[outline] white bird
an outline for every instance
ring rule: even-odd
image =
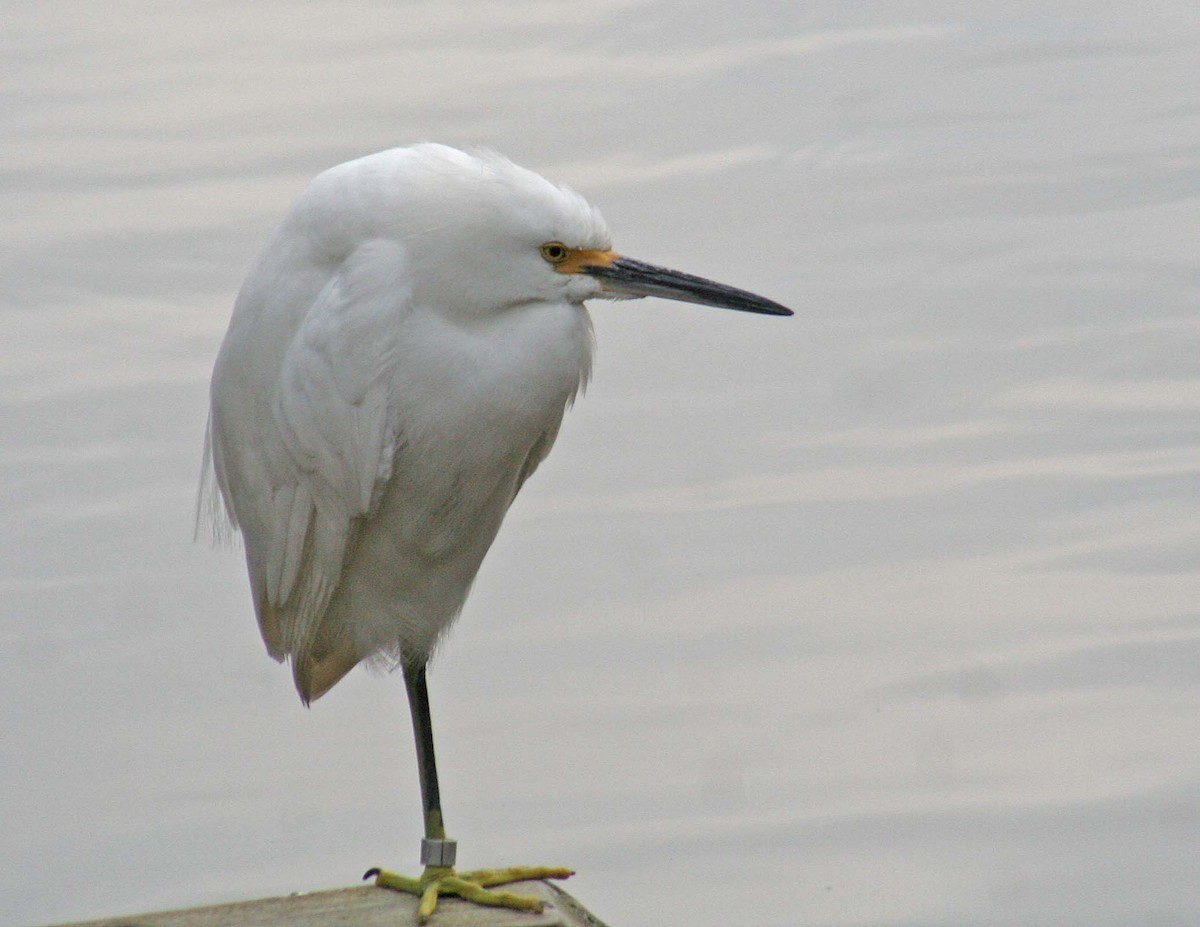
[[[424,874],[417,880],[372,870],[379,883],[422,895],[421,921],[431,914],[439,894],[455,893],[479,902],[540,909],[538,900],[486,888],[523,878],[566,877],[570,870],[529,868],[456,874],[441,814],[424,669],[437,641],[454,619],[511,502],[554,444],[563,415],[589,377],[593,340],[585,299],[654,296],[772,315],[792,315],[785,307],[744,291],[619,256],[599,213],[584,198],[494,154],[423,144],[373,154],[326,170],[300,195],[241,288],[213,373],[206,455],[229,522],[241,532],[259,626],[271,657],[291,662],[296,688],[306,704],[324,694],[358,663],[371,659],[402,667],[413,717],[425,819]]]

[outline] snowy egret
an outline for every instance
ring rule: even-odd
[[[213,371],[207,459],[214,478],[205,481],[211,501],[242,534],[254,604],[267,651],[278,660],[290,660],[297,690],[305,704],[320,697],[363,660],[385,661],[403,669],[415,735],[425,827],[419,879],[372,870],[379,884],[419,894],[424,923],[441,894],[457,894],[480,903],[540,909],[540,901],[488,887],[529,878],[566,877],[570,870],[533,867],[457,874],[440,808],[425,668],[440,635],[456,617],[508,507],[555,441],[564,413],[589,376],[593,337],[585,299],[653,296],[782,317],[791,311],[758,295],[618,255],[601,216],[582,197],[496,155],[424,144],[377,153],[331,168],[315,178],[294,204],[243,285]]]

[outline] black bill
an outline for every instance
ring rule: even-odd
[[[636,297],[653,296],[691,303],[778,316],[791,316],[794,312],[780,304],[752,293],[703,278],[621,256],[608,265],[589,265],[582,267],[581,271],[602,281],[605,290],[615,295]]]

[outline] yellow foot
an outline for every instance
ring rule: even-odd
[[[436,909],[439,896],[454,895],[476,904],[539,912],[543,911],[543,901],[538,897],[502,891],[492,891],[489,887],[527,880],[564,879],[574,874],[571,869],[560,867],[517,867],[478,870],[460,873],[447,866],[427,866],[420,878],[413,878],[375,868],[364,874],[364,879],[374,878],[377,886],[413,894],[419,896],[418,920],[425,925]]]

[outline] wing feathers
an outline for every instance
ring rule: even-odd
[[[410,306],[410,293],[402,284],[405,256],[399,243],[377,240],[365,242],[329,273],[302,317],[296,318],[285,303],[296,295],[277,295],[262,285],[247,288],[249,304],[238,309],[261,320],[257,337],[287,342],[274,384],[257,379],[265,374],[250,342],[245,356],[230,359],[231,382],[214,382],[214,414],[230,415],[239,426],[262,418],[246,396],[272,396],[253,440],[222,442],[223,457],[242,457],[217,470],[232,473],[235,483],[225,495],[251,516],[237,519],[246,530],[248,553],[255,560],[262,587],[256,596],[262,632],[273,655],[292,657],[304,697],[316,697],[363,657],[343,647],[335,654],[323,654],[320,668],[312,665],[312,649],[353,540],[357,520],[375,509],[390,476],[399,429],[392,394],[397,333]],[[241,446],[254,443],[266,451],[253,456]],[[214,421],[214,435],[223,430],[221,421]],[[254,491],[265,480],[270,492]]]

